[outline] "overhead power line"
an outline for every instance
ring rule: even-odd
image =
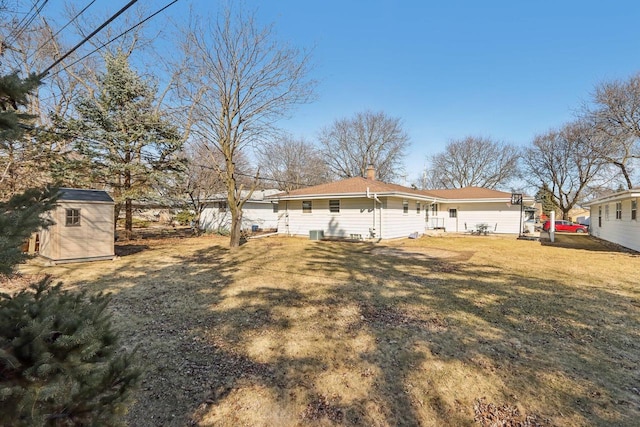
[[[108,45],[146,22],[162,12],[175,3],[179,0],[174,0],[155,12],[131,27],[106,42],[80,58],[58,71],[56,74],[69,68],[85,59],[89,56],[100,50]]]
[[[41,10],[47,2],[49,0],[45,0],[41,6],[37,9],[39,1],[36,1],[31,8],[19,22],[15,29],[9,34],[5,40],[5,43],[9,45],[16,41],[22,33],[33,20]]]
[[[131,0],[117,12],[108,19],[96,29],[77,44],[66,53],[58,59],[51,65],[46,69],[39,75],[41,78],[46,76],[52,68],[53,68],[65,59],[83,45],[100,31],[114,20],[137,2],[139,0]]]
[[[93,0],[89,3],[72,18],[62,27],[54,34],[39,47],[37,48],[35,52],[30,55],[27,60],[31,59],[34,56],[44,48],[47,44],[53,40],[65,29],[72,23],[90,7],[94,4],[96,0]]]

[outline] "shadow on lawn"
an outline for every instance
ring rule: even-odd
[[[412,375],[427,363],[458,362],[471,372],[496,379],[502,385],[498,403],[507,402],[547,418],[558,418],[560,409],[574,424],[631,425],[638,414],[638,397],[631,391],[640,381],[638,306],[612,291],[590,288],[568,288],[560,283],[505,273],[492,266],[469,264],[470,251],[449,259],[376,255],[376,245],[318,242],[293,253],[284,245],[273,245],[268,242],[253,242],[233,252],[216,245],[179,258],[179,262],[154,269],[146,265],[120,267],[109,280],[88,284],[96,290],[117,289],[111,305],[117,321],[126,328],[124,343],[139,346],[146,372],[137,400],[129,414],[130,425],[184,425],[197,422],[237,391],[253,385],[268,390],[280,406],[307,405],[303,414],[293,414],[292,424],[320,421],[350,425],[419,425],[425,422],[423,404],[437,419],[429,421],[440,425],[469,425],[473,423],[473,401],[451,400],[452,392],[435,383],[426,385],[422,402],[408,391]],[[322,391],[318,382],[333,371],[350,372],[352,379],[371,382],[367,393],[348,400]],[[271,344],[260,349],[273,355],[264,363],[249,355],[248,346],[265,341]],[[297,357],[285,348],[304,343],[324,347],[323,353],[303,352]],[[270,270],[270,259],[287,256],[292,261],[286,271]],[[370,336],[372,345],[365,350],[356,350],[354,340]],[[553,394],[549,408],[540,405],[531,411],[530,402],[545,401],[549,392]],[[338,311],[352,307],[356,311],[352,317],[341,317]],[[563,379],[565,387],[547,383],[548,378]],[[234,425],[233,410],[229,414],[228,425]],[[298,333],[287,341],[287,331]],[[327,358],[333,347],[336,358]],[[128,283],[123,277],[137,277]],[[291,286],[279,286],[286,279]]]
[[[310,268],[318,269],[318,259],[325,259],[324,270],[330,274],[343,273],[349,277],[351,293],[336,285],[333,298],[347,305],[346,299],[356,298],[363,318],[362,326],[376,337],[377,349],[359,355],[364,360],[377,361],[383,374],[378,389],[387,398],[390,409],[387,420],[390,424],[419,425],[418,407],[405,390],[414,367],[424,360],[457,361],[482,374],[498,376],[504,384],[501,400],[513,404],[550,400],[552,407],[538,406],[536,410],[542,417],[551,419],[568,415],[570,420],[597,425],[633,425],[640,415],[637,388],[640,378],[640,344],[638,302],[601,288],[567,288],[565,284],[505,273],[492,266],[466,264],[447,260],[409,257],[371,256],[369,250],[347,245],[333,244],[312,246],[308,250],[314,261]],[[449,404],[437,388],[432,388],[428,400],[444,424],[467,424],[472,420],[471,401],[465,409]],[[418,342],[426,344],[430,354],[412,350]],[[405,364],[392,363],[387,356],[395,351]],[[550,379],[566,382],[562,386],[546,383]],[[367,275],[368,280],[357,279],[358,273]],[[400,280],[391,286],[392,279]]]

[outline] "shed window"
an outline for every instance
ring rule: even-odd
[[[218,202],[218,208],[219,212],[226,212],[227,208],[227,202],[225,201],[222,201]]]
[[[408,213],[409,205],[408,201],[407,200],[403,200],[403,213],[407,214]]]
[[[631,199],[631,219],[633,220],[637,220],[637,199],[633,199],[632,201]]]
[[[312,213],[312,201],[302,201],[302,209],[303,213]]]
[[[80,220],[80,209],[66,209],[66,214],[65,225],[68,226],[79,226],[81,225]]]
[[[618,220],[622,219],[622,202],[617,202],[616,205],[616,219]]]
[[[452,218],[457,218],[457,209],[449,209],[449,217]]]
[[[340,211],[340,200],[329,200],[329,209],[331,213],[339,213]]]

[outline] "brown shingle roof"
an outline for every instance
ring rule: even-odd
[[[418,190],[395,184],[386,183],[379,181],[366,179],[361,177],[355,177],[347,179],[295,190],[287,193],[280,193],[270,197],[279,199],[309,197],[361,195],[366,193],[368,188],[370,193],[376,193],[379,195],[387,195],[391,194],[400,195],[412,195],[424,199],[461,200],[494,199],[511,199],[511,193],[478,187],[468,187],[457,189],[423,190]]]
[[[285,193],[279,193],[273,197],[280,198],[310,196],[335,195],[366,194],[368,188],[370,193],[397,193],[410,194],[422,198],[428,195],[421,191],[395,184],[386,183],[379,181],[366,179],[361,177],[354,177],[347,179],[295,190]]]

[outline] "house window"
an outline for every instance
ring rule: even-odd
[[[312,201],[302,201],[302,209],[303,213],[312,213]]]
[[[408,213],[409,205],[408,201],[407,200],[403,200],[403,213],[406,214]]]
[[[222,202],[218,202],[218,208],[219,212],[226,212],[227,208],[227,202],[225,201],[220,201]]]
[[[431,206],[431,212],[432,216],[437,216],[438,214],[438,205],[435,203],[434,202]]]
[[[598,206],[598,227],[602,227],[602,205]]]
[[[617,202],[616,205],[616,219],[618,220],[622,219],[622,202]]]
[[[340,200],[329,200],[329,209],[331,213],[339,213],[340,211]]]
[[[632,201],[631,199],[631,220],[637,220],[637,199],[633,199]]]
[[[80,226],[80,209],[66,209],[66,214],[65,225],[68,226]]]
[[[452,218],[457,218],[457,209],[449,209],[449,217]]]
[[[605,206],[605,220],[608,221],[609,219],[609,206],[607,203]]]
[[[279,207],[278,203],[272,203],[273,214],[274,213],[278,213],[279,209]]]
[[[416,202],[416,213],[419,214],[420,214],[421,210],[421,204],[420,202]]]

